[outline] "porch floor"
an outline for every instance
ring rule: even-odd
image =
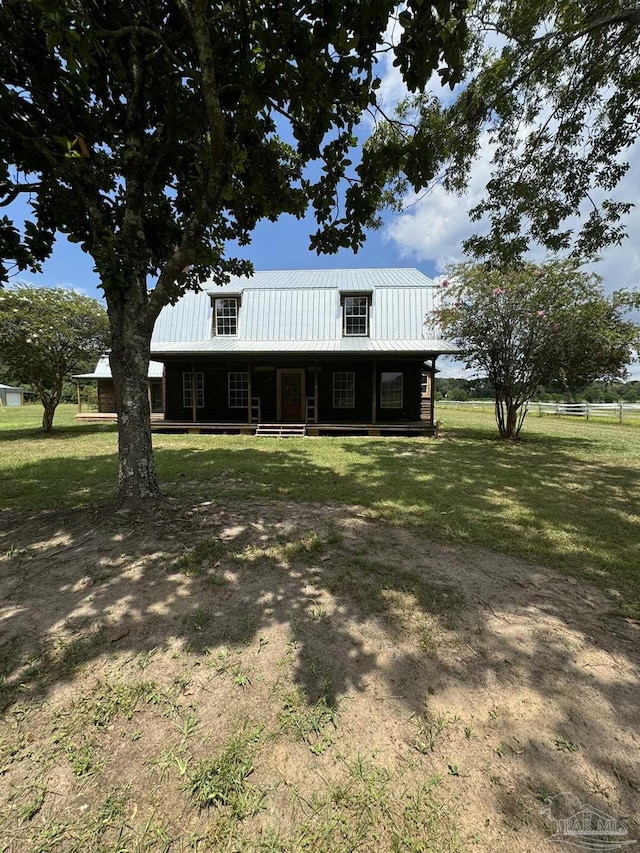
[[[431,436],[437,434],[437,426],[424,420],[390,423],[366,423],[344,422],[339,423],[323,422],[306,424],[306,435],[310,436],[346,434],[369,435]],[[254,435],[258,427],[258,423],[237,422],[215,422],[201,421],[193,422],[165,419],[162,414],[154,413],[151,417],[152,432],[195,433],[236,433],[248,435]],[[90,422],[115,423],[117,419],[116,413],[83,412],[76,415],[77,421]]]

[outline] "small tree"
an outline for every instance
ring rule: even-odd
[[[51,432],[55,411],[61,399],[64,381],[80,362],[103,353],[108,346],[109,330],[107,313],[96,300],[69,290],[22,286],[0,292],[0,357],[15,381],[30,384],[37,393],[44,407],[42,426],[44,432]]]
[[[625,318],[626,309],[638,298],[621,292],[608,299],[603,293],[599,276],[581,271],[576,260],[553,260],[540,265],[529,263],[507,270],[466,263],[451,268],[447,279],[441,282],[443,303],[429,318],[439,323],[445,336],[455,342],[467,366],[487,375],[494,388],[496,418],[501,438],[517,439],[526,414],[526,405],[535,393],[538,386],[559,383],[567,390],[587,385],[598,378],[613,379],[623,376],[640,329]]]

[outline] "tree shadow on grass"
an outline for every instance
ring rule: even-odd
[[[3,428],[0,432],[0,444],[5,442],[41,440],[55,442],[77,438],[81,436],[100,435],[106,433],[117,433],[117,423],[77,423],[57,426],[54,419],[53,430],[49,433],[44,433],[40,427],[19,428],[15,429]]]
[[[637,643],[630,625],[601,616],[602,600],[584,588],[576,597],[566,580],[493,553],[442,546],[335,505],[327,507],[285,500],[224,503],[220,482],[212,482],[208,498],[195,505],[176,502],[143,519],[98,508],[5,514],[0,541],[2,708],[39,701],[75,679],[85,667],[105,658],[131,659],[154,650],[205,658],[224,648],[245,649],[274,630],[285,636],[293,677],[310,707],[322,699],[330,708],[361,697],[367,715],[379,700],[396,706],[398,717],[431,720],[446,712],[471,714],[486,721],[508,685],[511,706],[497,710],[484,735],[514,752],[500,759],[525,791],[566,789],[586,795],[584,764],[560,754],[547,732],[532,730],[523,746],[516,699],[518,692],[538,707],[539,719],[551,714],[558,743],[577,744],[588,766],[608,779],[617,773],[616,803],[631,804],[638,778],[625,754],[639,721],[634,679],[637,675]],[[328,473],[292,445],[287,454],[238,450],[250,458],[229,468],[226,491],[241,490],[243,466],[253,466],[260,485],[292,483],[300,472],[311,495]],[[358,483],[380,501],[393,476],[384,459],[377,459],[378,480],[370,485],[372,457],[344,475],[331,474],[341,498]],[[206,479],[207,467],[229,465],[229,452],[203,450],[179,459]],[[493,792],[505,816],[521,808],[512,791]],[[408,501],[407,468],[395,477],[395,498]],[[166,469],[176,464],[174,451],[163,450],[159,458]],[[393,456],[414,445],[399,442],[383,444]],[[479,489],[468,510],[481,509]],[[458,746],[449,740],[445,748],[454,754]],[[616,664],[599,669],[609,658]]]

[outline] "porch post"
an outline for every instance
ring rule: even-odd
[[[319,392],[318,369],[318,363],[316,359],[314,362],[314,403],[315,423],[319,423]]]
[[[80,385],[79,380],[77,383],[76,381],[77,393],[77,404],[78,408],[77,410],[79,414],[82,412],[82,407],[80,389]]]
[[[377,421],[377,363],[374,359],[372,366],[372,422],[374,425]]]
[[[192,362],[192,421],[194,424],[197,420],[197,396],[196,379],[195,362]]]
[[[435,396],[435,380],[436,364],[437,356],[434,355],[432,360],[430,382],[430,426],[434,426],[434,418]]]
[[[247,363],[248,385],[248,423],[251,424],[252,422],[252,394],[251,371],[251,363],[249,360]]]

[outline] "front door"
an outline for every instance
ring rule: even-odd
[[[304,389],[304,370],[278,370],[279,397],[279,420],[301,422],[305,419],[303,413]]]

